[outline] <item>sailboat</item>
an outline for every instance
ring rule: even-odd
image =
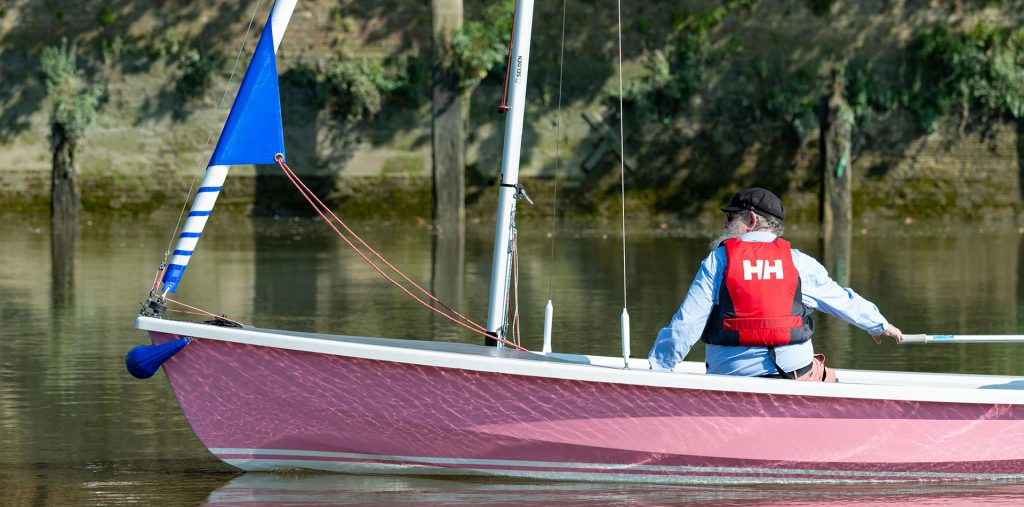
[[[147,332],[153,344],[128,361],[137,376],[150,376],[162,366],[194,434],[214,456],[244,471],[303,469],[360,474],[491,476],[551,480],[680,483],[865,482],[1024,479],[1024,377],[841,370],[836,384],[708,375],[702,363],[684,362],[673,372],[651,371],[645,359],[631,358],[626,340],[622,358],[520,350],[505,339],[512,238],[534,1],[517,2],[511,60],[515,66],[506,125],[487,330],[498,346],[311,333],[240,326],[224,319],[198,323],[167,318],[161,309],[179,284],[231,164],[284,163],[275,55],[297,0],[276,1],[172,256],[151,296],[136,319],[134,327]]]

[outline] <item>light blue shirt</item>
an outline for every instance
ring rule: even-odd
[[[700,338],[713,306],[718,304],[727,259],[725,247],[718,247],[704,260],[682,304],[668,325],[660,331],[649,354],[651,368],[657,370],[671,370],[683,360],[692,347]],[[792,248],[793,261],[800,277],[803,304],[811,309],[816,309],[840,318],[876,336],[882,333],[887,322],[875,305],[848,288],[843,288],[830,278],[828,272],[817,260]],[[707,344],[705,358],[709,373],[748,376],[758,376],[778,373],[765,347],[725,346]],[[775,347],[777,363],[785,372],[793,371],[810,364],[813,354],[813,343],[809,340],[803,343]],[[755,242],[770,242],[776,239],[776,235],[762,231],[756,231],[741,235],[740,240]]]

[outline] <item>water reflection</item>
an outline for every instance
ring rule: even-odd
[[[852,230],[848,222],[845,227],[838,226],[827,229],[822,238],[821,250],[823,254],[822,262],[833,279],[841,286],[846,287],[850,286],[850,277],[852,254]]]
[[[67,308],[73,305],[76,245],[79,229],[76,221],[62,221],[54,219],[51,224],[51,299],[55,308]]]
[[[317,292],[318,282],[323,270],[321,265],[337,250],[335,241],[317,231],[310,232],[307,220],[301,220],[302,225],[297,227],[255,227],[252,236],[252,250],[254,254],[254,275],[253,313],[259,315],[282,315],[294,320],[292,325],[311,327],[318,312],[318,301],[323,299]],[[284,222],[301,223],[295,220],[288,219]],[[250,297],[239,293],[239,297]]]
[[[432,248],[431,293],[443,304],[458,311],[463,307],[465,276],[465,225],[462,221],[437,228],[432,237]],[[450,320],[436,314],[432,319],[432,336],[434,340],[457,341],[460,335],[460,328],[453,326]],[[434,306],[450,315],[441,304],[434,302]],[[485,326],[487,322],[478,322],[480,326]]]
[[[449,479],[326,475],[286,475],[249,473],[232,480],[210,494],[204,505],[215,506],[266,504],[395,505],[488,505],[493,507],[531,505],[692,505],[709,504],[721,506],[744,505],[767,502],[795,506],[816,506],[831,502],[846,505],[1018,505],[1024,486],[1019,484],[962,484],[823,486],[782,487],[625,485],[598,483],[561,483],[495,482],[492,478],[470,481]]]
[[[211,456],[195,438],[162,374],[148,381],[135,380],[123,370],[124,352],[146,339],[131,323],[168,245],[167,232],[176,217],[167,218],[167,227],[143,227],[135,219],[82,224],[74,248],[73,277],[54,264],[54,245],[46,218],[0,220],[0,238],[6,262],[0,264],[0,441],[0,488],[14,504],[193,504],[204,499],[220,502],[241,480],[209,494],[237,473]],[[298,330],[423,339],[449,339],[477,343],[478,336],[458,330],[452,339],[428,311],[386,282],[317,220],[256,220],[223,216],[212,219],[175,299],[255,325]],[[1015,229],[1001,231],[922,234],[869,232],[852,237],[849,283],[906,332],[1020,334],[1024,237]],[[555,304],[554,350],[565,352],[613,355],[619,354],[618,318],[622,305],[621,245],[617,231],[568,226],[558,231],[557,255],[551,259],[547,224],[520,224],[522,337],[527,348],[540,348],[544,304],[550,297]],[[529,484],[336,478],[339,482],[365,480],[365,490],[351,495],[368,503],[390,498],[404,503],[413,493],[389,496],[371,489],[391,484],[401,492],[420,487],[439,502],[486,502],[481,490],[529,503],[599,501],[599,494],[641,503],[677,503],[675,498],[741,503],[747,499],[810,502],[829,493],[823,488],[810,497],[786,487],[692,489]],[[659,231],[631,231],[627,271],[634,357],[645,354],[658,330],[675,312],[707,251],[706,237]],[[829,317],[820,317],[815,344],[839,368],[934,371],[1024,375],[1024,345],[876,346],[867,334]],[[414,280],[428,288],[435,272],[434,233],[421,225],[368,222],[350,225]],[[493,223],[468,224],[464,240],[462,312],[478,321],[484,321],[490,272]],[[878,499],[903,490],[924,501],[954,495],[990,501],[1017,489],[951,487],[851,492],[839,500]],[[822,258],[816,231],[791,228],[787,236],[796,248]],[[55,280],[71,281],[64,296],[55,299]],[[60,312],[53,309],[61,299],[69,304]],[[690,359],[703,357],[699,347]]]

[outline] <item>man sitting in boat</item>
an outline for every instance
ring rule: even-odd
[[[781,239],[786,211],[781,200],[769,190],[755,187],[738,192],[721,211],[727,213],[722,234],[712,242],[712,251],[703,262],[682,304],[667,326],[660,331],[649,354],[650,367],[657,370],[671,370],[681,362],[698,339],[706,343],[707,373],[836,382],[834,371],[824,366],[824,355],[814,355],[811,341],[814,325],[811,315],[816,308],[838,317],[870,333],[878,344],[883,336],[891,336],[898,342],[902,340],[902,331],[888,323],[876,306],[848,288],[843,288],[831,279],[826,269],[812,257],[790,247],[790,243]]]

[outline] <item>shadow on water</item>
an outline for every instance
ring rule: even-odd
[[[317,281],[321,275],[324,253],[333,251],[333,238],[318,234],[311,234],[308,225],[303,227],[256,227],[253,232],[253,243],[255,270],[253,311],[257,315],[277,315],[288,316],[292,325],[304,329],[310,329],[318,313]]]
[[[606,483],[578,483],[496,482],[492,479],[463,479],[320,475],[286,475],[249,473],[238,477],[210,493],[204,505],[303,504],[360,505],[487,505],[491,506],[552,505],[743,505],[768,501],[794,506],[815,505],[831,502],[860,505],[1013,505],[1024,492],[1024,485],[1015,484],[843,485],[803,485],[799,487],[731,486],[626,485]]]

